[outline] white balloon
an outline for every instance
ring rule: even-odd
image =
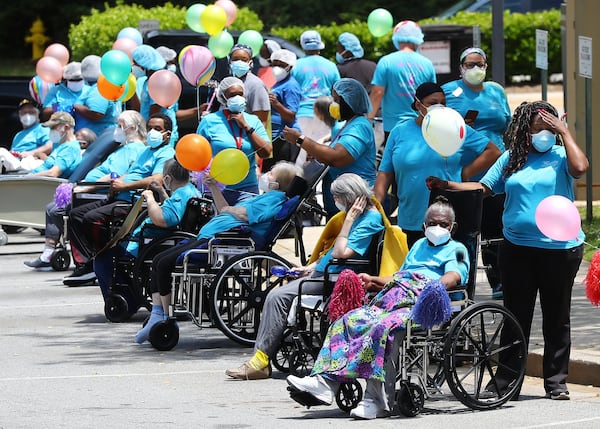
[[[463,118],[458,112],[451,108],[447,107],[438,107],[430,110],[424,118],[422,125],[422,134],[425,140],[430,147],[439,154],[444,157],[448,157],[456,153],[462,145],[466,136],[466,126]]]

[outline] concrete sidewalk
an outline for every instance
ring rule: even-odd
[[[573,289],[572,298],[571,327],[572,343],[571,360],[569,372],[569,382],[575,384],[600,386],[600,308],[594,307],[587,299],[583,282],[589,266],[588,262],[582,262]],[[527,375],[541,377],[542,373],[543,340],[542,333],[542,319],[538,301],[535,311],[530,340]],[[299,258],[294,253],[294,239],[279,239],[273,250],[294,264],[300,264]],[[483,269],[479,269],[477,275],[476,301],[491,300],[491,291]],[[318,238],[323,227],[318,226],[304,228],[304,238],[306,251],[309,255]]]

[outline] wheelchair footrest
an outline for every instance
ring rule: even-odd
[[[291,399],[308,408],[312,406],[331,405],[316,398],[308,392],[301,391],[292,386],[288,386],[287,389],[290,393]]]

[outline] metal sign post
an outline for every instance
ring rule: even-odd
[[[548,72],[548,32],[544,30],[536,29],[536,68],[539,68],[541,71],[541,80],[542,100],[547,101]]]
[[[586,174],[586,219],[589,225],[592,221],[593,217],[592,196],[592,182],[593,178],[592,165],[592,132],[591,99],[592,60],[592,38],[583,36],[579,36],[578,40],[579,50],[579,75],[585,78],[585,119],[586,141],[586,156],[591,162]]]

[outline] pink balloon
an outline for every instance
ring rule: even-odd
[[[216,61],[211,51],[204,46],[190,45],[183,49],[179,58],[180,72],[187,82],[194,86],[201,85],[208,81],[212,76],[215,70],[216,65]]]
[[[114,50],[119,50],[124,52],[128,55],[131,60],[132,58],[132,53],[134,49],[138,46],[137,42],[129,38],[124,37],[119,39],[118,39],[113,43],[112,48]]]
[[[63,65],[55,58],[51,56],[44,56],[37,61],[36,68],[36,73],[40,78],[46,82],[51,83],[55,83],[59,82],[62,78],[63,69]]]
[[[237,16],[237,7],[233,1],[229,0],[216,0],[215,5],[219,6],[225,11],[227,18],[226,22],[226,26],[230,26],[235,20]]]
[[[176,74],[168,70],[159,70],[152,74],[148,80],[148,91],[151,98],[158,104],[163,107],[168,108],[178,101],[182,88],[181,83]]]
[[[59,43],[55,43],[48,46],[44,52],[44,56],[48,56],[56,58],[60,62],[62,66],[66,65],[69,61],[70,55],[68,49],[63,45]]]
[[[558,195],[555,195],[544,198],[538,205],[535,212],[535,218],[536,224],[541,232],[548,237],[557,241],[568,241],[577,238],[581,228],[581,218],[578,209],[571,200],[563,196]]]

